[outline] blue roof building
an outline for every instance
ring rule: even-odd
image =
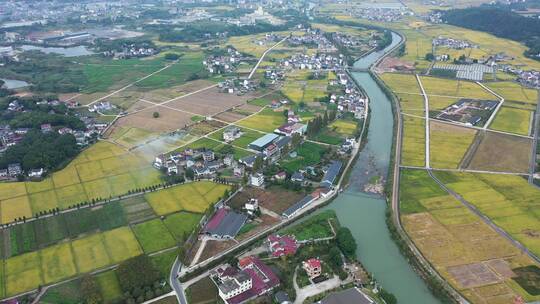
[[[320,185],[323,187],[330,188],[333,184],[336,178],[339,174],[342,166],[342,162],[341,161],[333,160],[330,164],[322,180]]]
[[[275,134],[267,134],[257,139],[249,144],[249,148],[259,151],[261,151],[274,142],[279,136]]]

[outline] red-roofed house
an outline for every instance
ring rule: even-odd
[[[290,255],[294,255],[298,249],[298,245],[294,237],[295,236],[290,236],[270,235],[267,239],[268,248],[273,257],[278,257]]]
[[[303,268],[311,279],[315,278],[321,275],[322,271],[321,261],[315,258],[311,258],[306,261],[303,262]]]
[[[222,299],[228,304],[239,304],[267,293],[271,291],[281,283],[278,278],[273,272],[271,268],[254,256],[249,256],[241,259],[238,264],[241,271],[234,271],[230,268],[220,269],[212,276],[214,281],[218,287]],[[249,286],[249,289],[244,288]]]

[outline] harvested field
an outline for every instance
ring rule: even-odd
[[[139,128],[147,131],[160,133],[169,132],[182,128],[193,123],[191,117],[194,115],[174,110],[160,106],[154,106],[136,113],[122,117],[116,122],[116,125],[126,128]],[[153,115],[154,112],[159,113],[159,117],[154,119]]]
[[[448,271],[450,274],[458,283],[462,288],[468,288],[487,285],[493,284],[499,282],[498,278],[493,271],[492,271],[485,265],[481,263],[474,263],[474,264],[454,266],[448,267]]]
[[[431,121],[430,124],[430,163],[433,168],[457,168],[474,139],[476,132],[475,130],[447,124]]]
[[[532,144],[530,139],[509,135],[492,132],[486,132],[479,145],[468,167],[469,169],[493,171],[509,172],[526,173],[528,169],[531,145]]]
[[[514,284],[513,268],[517,265],[533,265],[534,261],[524,254],[510,242],[501,236],[457,200],[444,191],[429,176],[425,170],[404,170],[402,174],[401,197],[400,208],[405,229],[425,257],[434,265],[435,269],[456,288],[467,295],[470,300],[474,300],[478,303],[490,303],[494,296],[512,298],[519,295],[531,301],[534,297]],[[458,182],[455,175],[437,172],[448,181]],[[465,188],[471,184],[463,181],[455,185],[461,185]],[[488,290],[500,283],[496,290]]]
[[[267,189],[251,188],[246,188],[231,199],[229,203],[234,209],[240,209],[250,198],[257,198],[261,207],[272,211],[278,214],[280,214],[293,204],[303,198],[304,194],[288,190],[278,186],[273,186]]]
[[[224,111],[234,106],[238,106],[246,103],[249,99],[254,98],[256,93],[251,93],[240,96],[234,94],[220,93],[218,88],[215,87],[169,102],[166,105],[170,107],[204,116],[210,116]]]
[[[216,119],[222,120],[226,122],[232,123],[237,121],[247,116],[239,113],[230,111],[226,111],[215,116]]]
[[[527,179],[517,176],[486,174],[447,173],[438,172],[435,174],[451,189],[456,192],[469,202],[478,208],[478,210],[491,219],[497,225],[503,229],[516,239],[526,246],[536,255],[540,255],[540,220],[538,217],[538,209],[537,205],[540,200],[540,191],[534,187],[528,184]]]

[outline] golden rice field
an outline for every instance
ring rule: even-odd
[[[477,84],[473,82],[461,80],[456,80],[441,78],[422,76],[420,78],[427,95],[434,95],[450,97],[459,97],[477,99],[497,100],[496,96],[495,96]]]
[[[164,215],[180,211],[186,211],[196,213],[203,213],[223,196],[225,191],[230,188],[229,186],[205,181],[195,183],[191,183],[175,186],[161,191],[149,193],[144,196],[147,201],[158,215]]]
[[[444,278],[455,288],[464,294],[466,298],[473,303],[507,303],[518,295],[529,301],[537,300],[540,296],[533,296],[518,285],[512,278],[512,269],[525,266],[535,265],[534,261],[524,254],[510,242],[501,236],[453,197],[440,188],[429,176],[425,170],[403,170],[402,175],[400,208],[405,229],[421,252]],[[485,270],[484,276],[480,277],[461,272],[472,266]]]
[[[530,249],[535,255],[540,255],[540,208],[539,204],[540,200],[540,190],[528,184],[527,180],[519,176],[507,175],[485,174],[449,173],[436,173],[448,187],[455,191],[470,203],[476,206],[480,212],[489,217],[492,221]]]
[[[434,121],[430,121],[430,165],[434,168],[458,168],[458,167],[469,147],[473,141],[476,134],[476,130],[447,124]]]
[[[159,172],[153,168],[149,162],[141,157],[130,153],[116,145],[101,141],[83,151],[71,162],[64,168],[54,173],[40,182],[26,182],[0,183],[0,213],[1,223],[7,223],[21,217],[29,218],[42,211],[46,211],[56,208],[64,209],[76,204],[93,199],[114,197],[126,193],[131,190],[161,183]]]
[[[87,272],[120,262],[134,256],[141,255],[142,251],[134,235],[127,226],[102,233],[98,233],[75,240],[61,243],[36,251],[9,258],[4,260],[5,276],[2,280],[5,284],[6,295],[11,296],[23,292],[35,289],[44,284],[49,284],[64,280],[78,275]]]
[[[515,101],[520,101],[522,102],[536,104],[538,100],[538,94],[537,90],[530,89],[524,88],[519,84],[515,82],[507,81],[505,82],[494,82],[486,83],[485,85],[501,96],[506,100]]]
[[[413,117],[402,115],[403,127],[403,137],[402,142],[401,163],[402,165],[417,166],[425,166],[425,120],[420,118]]]

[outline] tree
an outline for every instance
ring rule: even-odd
[[[261,156],[257,156],[254,162],[253,167],[253,171],[255,172],[262,168],[263,162],[263,158]]]
[[[425,58],[428,61],[433,61],[435,58],[434,54],[432,53],[426,53]]]
[[[170,61],[177,60],[180,58],[180,55],[176,53],[168,53],[163,57],[167,60],[172,60]]]
[[[331,263],[336,267],[340,267],[343,265],[343,261],[340,250],[336,247],[331,247],[329,251],[329,258]]]
[[[189,168],[187,170],[186,168],[185,174],[186,178],[191,179],[189,180],[193,180],[195,175],[194,171],[192,170],[194,169]]]
[[[121,263],[116,271],[121,286],[123,291],[129,291],[149,285],[162,277],[148,256],[144,255],[141,255],[127,260]]]
[[[338,230],[337,235],[337,243],[339,248],[343,253],[345,256],[350,257],[354,257],[357,247],[356,241],[355,240],[352,235],[351,231],[347,228],[346,227],[342,227]]]
[[[82,278],[81,283],[81,292],[84,302],[88,304],[97,304],[102,302],[101,294],[99,286],[97,282],[93,276],[89,275],[86,275]]]
[[[153,112],[153,118],[159,118],[160,115],[159,112]]]
[[[397,304],[397,298],[392,294],[385,290],[381,288],[379,292],[380,297],[388,304]]]

